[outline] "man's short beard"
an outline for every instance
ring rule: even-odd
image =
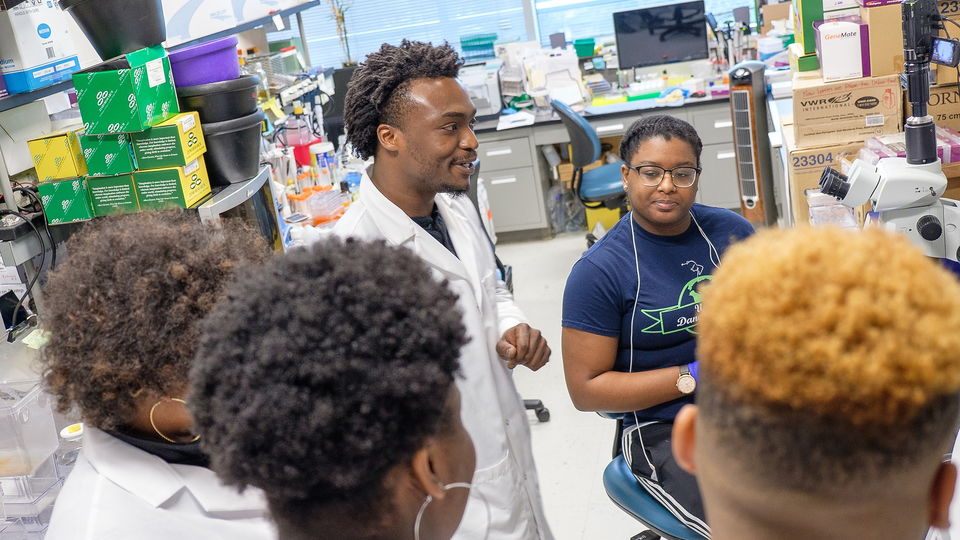
[[[438,193],[443,193],[451,195],[454,198],[458,198],[466,194],[468,190],[464,188],[457,186],[442,184],[439,189]]]

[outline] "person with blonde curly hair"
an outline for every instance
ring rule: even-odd
[[[701,364],[697,403],[680,410],[672,430],[676,462],[698,478],[714,540],[743,539],[918,539],[928,527],[946,528],[957,468],[942,460],[956,436],[960,411],[960,282],[901,237],[875,228],[862,231],[805,228],[765,231],[730,249],[711,283],[703,291],[697,354]]]

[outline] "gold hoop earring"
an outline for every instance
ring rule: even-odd
[[[166,436],[156,426],[154,418],[155,409],[159,406],[159,404],[165,400],[169,400],[186,405],[185,400],[178,398],[165,398],[156,402],[151,408],[149,414],[149,420],[152,427],[157,434],[163,439],[168,442],[176,444],[180,444],[179,442]],[[202,437],[198,434],[187,443],[192,443],[197,441]]]

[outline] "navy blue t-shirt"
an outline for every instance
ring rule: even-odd
[[[632,221],[632,214],[628,213],[575,264],[567,280],[563,300],[562,325],[595,334],[619,338],[618,351],[613,370],[630,373],[630,326],[637,286],[637,266],[641,284],[634,328],[633,373],[690,363],[695,360],[695,327],[700,306],[698,286],[711,278],[715,265],[711,260],[709,246],[693,221],[684,233],[674,236],[658,236],[647,231]],[[734,241],[748,237],[755,231],[750,223],[732,211],[696,204],[692,208],[693,215],[720,255]],[[639,421],[671,421],[684,404],[694,402],[691,395],[636,412]],[[634,424],[633,414],[624,416],[624,427]],[[638,258],[634,257],[631,229],[635,233]]]

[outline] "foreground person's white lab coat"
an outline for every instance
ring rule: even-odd
[[[469,503],[454,539],[529,540],[553,538],[544,517],[525,410],[504,361],[499,358],[495,346],[503,332],[526,320],[506,287],[497,277],[495,260],[475,209],[468,198],[440,194],[435,199],[459,258],[455,256],[382,194],[365,173],[362,180],[358,202],[351,206],[333,230],[336,235],[364,239],[384,239],[388,244],[408,247],[430,266],[434,279],[448,279],[451,288],[458,296],[469,341],[461,352],[461,369],[463,376],[456,381],[461,394],[461,417],[476,446],[477,462]],[[486,498],[489,513],[481,499]]]
[[[187,465],[171,464],[97,429],[87,427],[85,431],[82,450],[56,501],[46,540],[177,540],[198,539],[221,540],[272,540],[276,538],[275,528],[269,520],[265,499],[259,490],[250,487],[242,494],[222,484],[210,469]]]

